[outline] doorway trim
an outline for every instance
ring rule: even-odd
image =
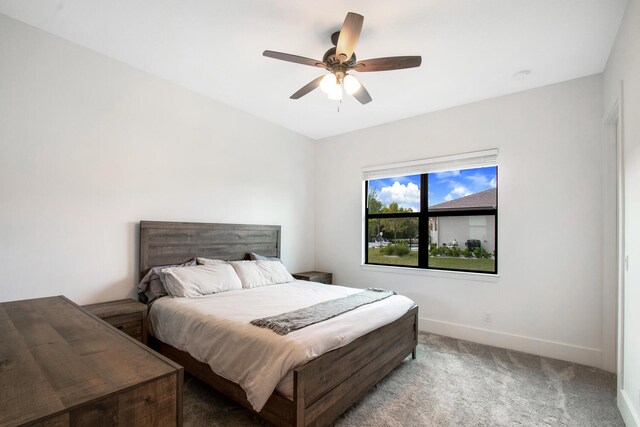
[[[620,82],[619,94],[604,120],[605,132],[605,152],[615,153],[615,174],[616,204],[615,225],[616,235],[615,244],[616,254],[615,258],[616,288],[617,292],[616,305],[617,330],[616,337],[616,367],[618,392],[624,391],[624,331],[625,283],[625,208],[624,199],[625,191],[624,168],[624,139],[623,126],[624,122],[623,99],[623,82]],[[603,285],[603,297],[606,292],[606,281]],[[603,304],[603,314],[606,309]],[[604,297],[603,302],[608,301]]]
[[[618,390],[623,389],[624,349],[624,172],[622,133],[623,126],[622,105],[622,85],[621,83],[619,95],[603,119],[604,136],[603,153],[603,160],[604,164],[602,197],[603,209],[603,233],[602,248],[603,252],[602,301],[602,368],[609,371],[616,371],[618,375]],[[610,191],[615,188],[615,192]]]

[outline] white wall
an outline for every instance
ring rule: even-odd
[[[391,288],[414,299],[420,306],[421,329],[567,360],[613,369],[614,364],[603,363],[603,359],[614,359],[613,345],[603,348],[602,267],[602,135],[601,74],[555,85],[438,112],[322,140],[318,143],[316,166],[316,268],[334,271],[334,282],[362,287],[375,286]],[[457,273],[415,272],[376,267],[361,267],[362,245],[362,167],[460,153],[491,148],[499,148],[499,278]],[[493,313],[493,323],[483,323],[484,312]]]
[[[283,257],[290,270],[320,268],[333,271],[336,282],[356,286],[388,286],[410,296],[420,305],[421,329],[608,368],[614,350],[602,326],[612,314],[603,304],[603,209],[601,143],[602,125],[601,76],[594,76],[401,121],[313,143],[307,139],[108,58],[0,15],[0,278],[0,301],[62,293],[83,304],[133,295],[137,274],[137,224],[140,219],[281,224],[283,228]],[[500,151],[500,274],[498,278],[451,273],[404,273],[361,267],[361,167],[497,147]],[[609,65],[607,85],[623,71],[632,72],[625,56],[624,65]],[[493,313],[493,324],[483,323],[484,312]],[[627,142],[638,132],[627,128]]]
[[[156,220],[280,224],[282,228],[282,258],[292,271],[314,267],[313,141],[199,95],[84,48],[0,15],[0,301],[64,294],[81,304],[132,296],[137,276],[138,244],[137,224],[141,220]]]
[[[619,342],[623,343],[622,364],[619,368],[618,404],[628,426],[640,426],[640,240],[640,191],[638,187],[640,178],[640,0],[630,0],[604,74],[603,84],[604,100],[604,113],[610,111],[618,101],[622,104],[623,114],[622,129],[625,189],[624,195],[625,215],[624,254],[629,257],[628,271],[625,272],[624,305],[621,315]],[[623,82],[623,96],[620,100],[620,87]]]

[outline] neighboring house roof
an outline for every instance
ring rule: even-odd
[[[491,209],[497,207],[497,191],[495,187],[487,190],[449,201],[445,202],[429,207],[429,210],[448,210],[487,209],[487,208]]]

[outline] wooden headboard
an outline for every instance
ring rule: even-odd
[[[236,260],[245,259],[245,254],[249,252],[255,252],[261,255],[280,257],[281,237],[281,226],[277,225],[220,224],[212,223],[163,222],[152,221],[140,221],[140,279],[144,276],[150,268],[160,265],[179,264],[196,257],[205,257],[228,260]]]

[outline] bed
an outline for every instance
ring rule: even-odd
[[[330,424],[354,403],[360,399],[380,380],[390,372],[409,355],[415,356],[417,341],[418,308],[414,306],[395,320],[376,328],[343,346],[316,357],[292,370],[290,393],[275,390],[258,413],[264,419],[277,426],[322,426]],[[196,257],[204,257],[231,260],[244,259],[246,253],[255,252],[267,256],[280,257],[281,226],[263,225],[211,224],[141,221],[140,226],[140,273],[141,277],[154,266],[182,263]],[[252,406],[244,389],[238,384],[214,373],[207,363],[201,362],[188,353],[152,336],[149,342],[157,351],[185,367],[188,372],[252,411]]]

